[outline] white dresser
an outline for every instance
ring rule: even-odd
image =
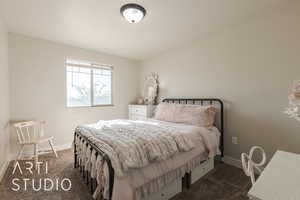
[[[128,110],[129,115],[129,119],[134,120],[142,120],[153,117],[153,114],[155,106],[151,105],[130,105],[128,106],[129,112]]]

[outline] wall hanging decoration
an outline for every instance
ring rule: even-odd
[[[288,98],[289,100],[289,105],[286,109],[285,112],[288,116],[297,120],[300,121],[300,80],[296,80],[298,81],[295,81],[293,86],[292,93],[293,94],[290,94]]]
[[[156,73],[151,73],[150,75],[146,76],[145,80],[144,91],[143,90],[144,96],[144,103],[147,104],[154,105],[156,103],[156,99],[158,95],[159,86],[158,79],[158,74]]]

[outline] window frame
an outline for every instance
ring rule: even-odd
[[[113,94],[114,94],[113,90],[114,74],[114,67],[111,65],[103,64],[99,64],[94,62],[86,61],[87,60],[69,59],[69,58],[65,60],[65,72],[66,82],[65,80],[66,86],[66,107],[69,108],[79,108],[98,107],[107,107],[114,106],[114,101]],[[90,105],[72,106],[71,107],[68,103],[68,85],[67,78],[68,74],[67,67],[71,65],[72,66],[84,68],[91,69],[90,87],[91,87],[91,97]],[[94,104],[94,81],[93,83],[94,77],[94,73],[93,69],[107,69],[111,71],[111,103],[109,104]],[[75,62],[80,62],[90,64],[88,65],[71,63],[72,61]]]

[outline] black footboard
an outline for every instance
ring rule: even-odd
[[[75,131],[74,136],[74,168],[79,168],[80,173],[84,180],[86,184],[90,187],[90,190],[93,194],[97,187],[97,182],[95,178],[91,178],[90,172],[86,171],[85,171],[84,167],[78,165],[77,148],[75,142],[75,138],[78,137],[81,139],[83,139],[85,142],[87,146],[88,144],[91,148],[91,150],[95,150],[96,152],[96,157],[99,156],[100,156],[103,158],[103,162],[107,162],[106,163],[108,167],[109,175],[109,199],[107,200],[111,200],[112,199],[112,195],[114,182],[114,170],[112,166],[111,161],[107,155],[100,149],[85,137],[79,133]]]

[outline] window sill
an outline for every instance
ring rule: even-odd
[[[101,107],[113,107],[116,105],[112,104],[104,104],[102,105],[85,106],[66,106],[66,108],[86,108]]]

